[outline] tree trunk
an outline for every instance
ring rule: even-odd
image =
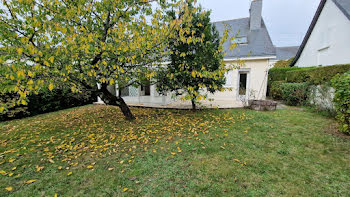
[[[130,120],[130,121],[135,119],[135,117],[132,113],[130,109],[122,97],[113,95],[112,93],[108,91],[107,86],[108,85],[104,84],[102,86],[101,84],[100,95],[100,96],[103,101],[106,105],[109,105],[118,106],[121,110],[126,119],[126,120]]]
[[[135,117],[132,113],[128,105],[127,105],[122,97],[117,97],[119,103],[119,107],[127,120],[131,120],[129,121],[136,119]]]
[[[192,111],[196,111],[196,105],[194,100],[193,99],[191,100],[192,106]]]

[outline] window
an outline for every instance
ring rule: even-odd
[[[247,73],[240,73],[239,78],[239,95],[246,95],[247,85]]]
[[[233,43],[242,44],[248,44],[248,40],[247,37],[237,37],[239,38],[235,38],[233,41]]]
[[[328,29],[322,32],[320,38],[320,43],[319,50],[320,50],[330,47],[331,33],[332,29],[330,28],[328,28]]]
[[[150,85],[149,84],[147,85],[141,85],[141,88],[142,96],[150,96]]]
[[[119,94],[121,97],[130,96],[129,91],[129,87],[127,87],[120,90],[119,88]]]

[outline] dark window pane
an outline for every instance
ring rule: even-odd
[[[242,95],[246,95],[247,83],[247,73],[241,73],[240,76],[239,90],[239,94]]]

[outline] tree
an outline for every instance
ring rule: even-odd
[[[294,57],[287,60],[280,60],[275,63],[274,67],[277,68],[285,68],[290,67],[290,66],[294,59]]]
[[[0,6],[0,70],[7,70],[0,73],[0,90],[19,94],[16,105],[26,104],[27,95],[37,92],[46,86],[51,90],[56,86],[61,85],[69,86],[72,90],[76,92],[89,90],[99,95],[106,104],[119,106],[127,120],[131,120],[135,118],[122,98],[109,92],[107,87],[117,83],[121,85],[120,89],[139,83],[139,77],[144,76],[149,78],[154,75],[154,68],[168,53],[166,48],[168,39],[178,36],[173,34],[180,29],[180,23],[190,19],[190,14],[187,10],[187,4],[183,4],[182,1],[174,2],[159,0],[77,0],[73,1],[59,0],[5,0]],[[177,10],[185,10],[183,17],[173,20],[166,15],[166,11],[171,8]],[[0,103],[0,111],[6,111],[9,107],[7,103]],[[102,86],[98,89],[97,84]]]
[[[225,74],[228,70],[223,63],[222,43],[228,38],[228,32],[225,33],[222,40],[221,40],[218,32],[210,22],[210,11],[205,11],[200,7],[195,7],[190,4],[188,6],[193,14],[190,23],[183,23],[181,28],[178,33],[180,36],[171,40],[168,47],[170,51],[170,63],[158,72],[157,79],[157,89],[161,94],[165,94],[167,92],[174,92],[176,96],[182,95],[182,99],[191,101],[193,110],[196,110],[196,103],[207,98],[207,93],[213,93],[217,91],[222,91],[225,83]],[[178,15],[174,12],[170,12],[169,15],[174,19],[181,18],[183,12]]]

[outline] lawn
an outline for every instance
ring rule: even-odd
[[[0,123],[0,196],[65,196],[224,196],[350,196],[350,139],[332,134],[333,120],[311,112],[295,108],[284,109],[273,112],[258,112],[244,109],[224,110],[204,110],[199,112],[132,108],[137,120],[130,122],[124,120],[118,108],[112,107],[91,105],[28,118]]]

